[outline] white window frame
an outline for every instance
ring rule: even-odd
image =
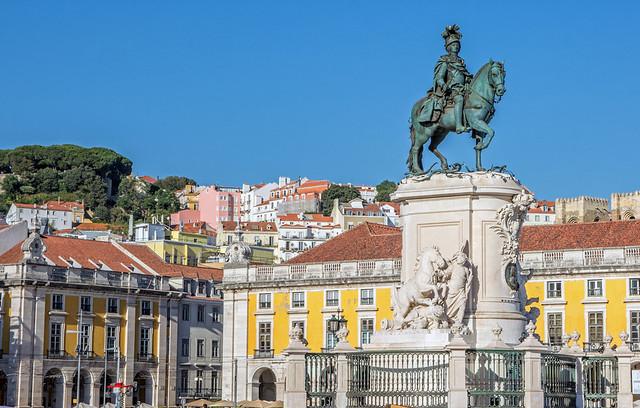
[[[274,350],[274,324],[273,319],[266,319],[262,318],[256,320],[256,325],[255,330],[256,334],[256,338],[255,350],[260,350],[260,323],[270,323],[270,350]]]
[[[341,304],[341,291],[338,289],[325,289],[324,292],[324,307],[329,308],[340,308]],[[337,292],[337,304],[335,305],[331,305],[327,304],[328,296],[329,291],[330,292]]]
[[[119,314],[120,312],[120,298],[114,297],[109,297],[107,298],[107,302],[106,304],[107,308],[106,312],[112,314]],[[112,299],[116,300],[116,312],[109,312],[109,301]]]
[[[92,296],[89,296],[81,295],[79,301],[79,313],[80,311],[83,313],[93,313],[94,307],[93,309],[94,304],[93,300],[94,300]],[[87,311],[83,311],[82,308],[82,299],[84,298],[89,298],[89,309],[91,310]]]
[[[140,300],[140,316],[153,316],[153,305],[151,301],[143,299],[144,300]],[[143,302],[147,302],[149,305],[149,314],[143,314]]]
[[[364,307],[375,307],[376,305],[376,292],[375,288],[370,287],[372,288],[359,288],[358,291],[358,305]],[[371,304],[363,304],[362,301],[362,291],[364,290],[369,290],[371,291],[373,296],[372,297],[373,300]]]
[[[142,329],[147,328],[145,329],[149,329],[149,345],[146,356],[153,356],[154,350],[154,343],[153,339],[154,333],[152,324],[141,324],[139,328],[140,332],[139,333],[139,337],[138,346],[139,354],[141,354],[142,348],[142,344],[143,340],[142,335]]]
[[[564,282],[561,280],[550,280],[546,282],[545,288],[546,292],[546,299],[564,299]],[[550,284],[559,284],[560,286],[560,295],[558,296],[553,296],[553,297],[549,295],[551,291],[550,288]]]
[[[57,312],[65,311],[66,309],[66,296],[62,293],[52,293],[51,296],[51,311],[59,311]],[[58,295],[62,297],[62,308],[60,309],[55,309],[53,308],[54,300],[54,296],[55,296]]]
[[[257,296],[257,309],[262,310],[269,310],[273,309],[273,297],[274,297],[272,292],[259,292]],[[262,307],[260,297],[262,295],[268,295],[269,297],[269,307]]]
[[[306,291],[299,291],[295,290],[297,291],[292,291],[290,295],[290,308],[293,309],[305,309],[307,305],[307,296]],[[303,304],[302,306],[298,306],[294,305],[294,294],[298,294],[296,293],[302,293],[302,298]]]
[[[590,339],[589,328],[589,313],[602,313],[603,319],[603,340],[607,335],[607,319],[606,308],[600,307],[595,308],[585,307],[584,313],[585,325],[584,331],[585,335],[586,342],[590,343],[594,342]]]
[[[546,343],[550,344],[550,334],[549,327],[550,329],[549,320],[549,315],[552,314],[560,314],[561,316],[562,328],[562,332],[561,336],[565,334],[566,333],[566,329],[565,314],[563,310],[545,310],[545,339]]]
[[[51,333],[51,326],[54,322],[60,324],[61,328],[61,339],[60,352],[65,352],[65,342],[66,332],[65,321],[64,317],[60,316],[51,316],[49,323],[49,333]],[[51,336],[49,336],[48,351],[51,352]]]
[[[104,342],[105,352],[107,351],[108,347],[108,327],[114,327],[115,329],[115,345],[119,350],[120,336],[120,327],[119,323],[115,322],[111,322],[107,320],[105,323],[104,328]]]
[[[640,297],[640,277],[631,277],[627,279],[627,290],[626,292],[628,297]],[[638,282],[638,293],[636,294],[632,294],[631,291],[631,281],[633,280],[637,280]]]
[[[595,278],[597,279],[588,279],[586,280],[585,289],[585,298],[602,298],[606,297],[605,286],[605,280],[603,279],[599,279]],[[599,280],[601,287],[601,295],[593,296],[589,295],[589,283],[592,282],[598,282]]]
[[[358,317],[358,343],[359,347],[363,347],[362,330],[362,321],[366,319],[367,320],[372,320],[373,322],[373,329],[371,333],[372,338],[376,331],[376,319],[374,314],[360,314]],[[371,337],[370,340],[371,342]]]

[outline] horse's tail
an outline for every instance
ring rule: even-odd
[[[410,137],[411,145],[406,162],[407,165],[411,165],[412,161],[412,149],[415,143],[415,128],[413,124],[414,123],[411,123],[409,128],[410,132]]]

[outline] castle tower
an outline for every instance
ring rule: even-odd
[[[577,223],[607,221],[611,219],[609,211],[609,200],[601,198],[582,196],[572,198],[561,198],[557,199],[555,208],[556,212],[556,224]]]

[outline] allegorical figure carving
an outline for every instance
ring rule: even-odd
[[[468,297],[472,281],[472,266],[465,251],[466,244],[448,261],[444,258],[437,247],[431,247],[424,250],[417,259],[414,276],[406,281],[399,289],[392,290],[392,302],[394,309],[394,321],[383,321],[383,328],[399,330],[404,329],[428,329],[447,328],[453,325],[462,326]]]
[[[409,175],[424,175],[422,160],[424,145],[429,142],[428,149],[439,158],[443,172],[450,169],[447,160],[437,148],[451,130],[460,133],[471,130],[476,143],[476,170],[483,170],[481,162],[481,152],[489,146],[495,134],[494,130],[488,125],[495,111],[494,106],[506,91],[504,84],[505,75],[504,64],[490,60],[472,77],[468,71],[464,60],[458,55],[462,36],[458,25],[451,25],[446,27],[442,34],[447,54],[439,58],[435,68],[433,86],[424,97],[417,101],[412,108],[410,134],[412,144],[407,162]]]
[[[534,200],[533,195],[523,191],[514,196],[511,203],[505,205],[497,211],[496,218],[496,224],[490,227],[502,240],[502,248],[501,248],[503,272],[508,286],[514,291],[519,290],[518,275],[520,268],[518,257],[519,253],[519,241],[522,225],[529,209]]]
[[[446,312],[452,324],[462,325],[468,297],[470,292],[472,281],[472,270],[469,258],[463,250],[459,250],[454,256],[444,274],[443,278],[447,283]]]

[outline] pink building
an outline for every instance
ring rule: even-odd
[[[170,225],[183,225],[195,223],[200,222],[200,210],[185,209],[177,212],[170,215]]]
[[[212,186],[206,188],[199,193],[199,203],[200,221],[204,221],[210,225],[218,225],[219,222],[228,221],[239,221],[241,206],[241,190],[238,188],[232,188],[216,186]]]

